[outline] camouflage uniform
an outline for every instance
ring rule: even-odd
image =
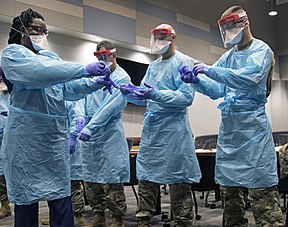
[[[104,212],[107,208],[112,212],[112,216],[115,216],[120,217],[124,216],[127,210],[126,198],[125,195],[124,191],[124,187],[122,183],[112,184],[102,184],[87,182],[85,182],[85,190],[88,202],[92,209],[95,213],[104,213]]]
[[[191,194],[191,184],[187,183],[180,183],[176,184],[169,184],[169,188],[171,205],[171,209],[173,213],[173,217],[176,224],[176,226],[189,226],[192,224],[193,216],[193,202]],[[138,226],[148,226],[150,218],[155,214],[156,210],[157,197],[159,189],[159,184],[148,181],[142,180],[139,181],[138,192],[139,200],[136,215],[138,219]]]
[[[3,200],[8,200],[7,192],[6,183],[4,175],[0,175],[0,202],[5,201]]]
[[[0,201],[1,205],[0,212],[0,219],[7,217],[12,215],[10,206],[9,205],[8,197],[7,192],[6,183],[4,175],[0,175]]]
[[[283,226],[282,216],[282,212],[280,206],[279,192],[276,186],[274,186],[269,188],[249,189],[249,197],[251,200],[252,210],[256,225],[256,226],[267,227],[277,227]],[[240,227],[248,227],[248,219],[244,217],[245,213],[245,209],[243,197],[243,192],[244,188],[239,187],[221,186],[221,195],[223,203],[224,209],[224,215],[225,227],[235,226]]]
[[[287,178],[288,176],[288,144],[285,144],[279,151],[279,156],[280,172],[280,178]]]
[[[74,216],[76,214],[83,214],[85,210],[85,209],[84,190],[81,181],[77,180],[71,180],[71,195],[73,207]]]

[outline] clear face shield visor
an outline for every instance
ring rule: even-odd
[[[168,37],[172,37],[170,36],[175,35],[175,31],[170,29],[161,28],[151,30],[150,49],[150,53],[155,54],[160,54],[164,52],[164,50],[168,49],[167,47],[170,45],[171,41],[165,40]]]
[[[221,37],[225,47],[230,44],[231,45],[235,44],[234,43],[233,40],[237,37],[239,37],[239,35],[242,31],[244,28],[245,23],[247,19],[247,15],[246,12],[242,12],[238,14],[231,14],[222,18],[218,20],[218,24],[221,35]]]
[[[94,52],[94,56],[96,56],[99,61],[101,61],[106,62],[104,63],[110,62],[112,63],[110,59],[109,60],[110,55],[116,52],[116,48],[110,50],[106,50],[98,51]]]

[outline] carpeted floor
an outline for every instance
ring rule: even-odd
[[[197,227],[222,226],[222,211],[221,204],[219,201],[215,203],[216,208],[205,207],[205,203],[204,199],[201,199],[202,193],[200,192],[196,192],[196,196],[198,204],[198,214],[201,215],[200,221],[195,219],[197,218],[194,218],[193,226]],[[170,216],[169,193],[166,196],[162,187],[161,189],[161,213],[164,213],[164,216],[161,214],[154,216],[151,221],[151,227],[170,226],[174,226],[174,222],[165,222],[161,220],[166,215]],[[137,226],[137,222],[135,217],[136,205],[136,199],[130,186],[126,186],[125,189],[126,197],[128,206],[128,210],[126,215],[124,219],[126,227],[133,227]],[[4,219],[0,220],[0,227],[13,227],[13,215]],[[46,202],[40,202],[40,212],[39,221],[43,217],[48,216],[48,210]],[[88,224],[93,218],[94,214],[90,207],[86,205],[85,210],[85,219]],[[250,208],[246,211],[246,215],[249,220],[249,227],[255,226],[254,220]],[[214,192],[210,192],[208,199],[209,203],[213,202],[215,200],[215,196]],[[111,214],[107,210],[107,221],[109,225],[111,222]],[[283,198],[281,201],[281,205],[283,205]],[[285,217],[284,212],[282,217]],[[39,224],[39,226],[45,226],[40,224]],[[136,188],[137,191],[137,185]]]

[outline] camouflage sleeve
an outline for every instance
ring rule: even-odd
[[[288,143],[284,145],[279,151],[279,156],[280,172],[280,176],[281,180],[283,178],[288,178]]]

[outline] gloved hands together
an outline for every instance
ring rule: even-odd
[[[70,135],[69,140],[69,151],[71,155],[75,153],[76,149],[76,144],[77,136],[73,135]]]
[[[121,93],[125,95],[132,94],[134,93],[134,91],[139,89],[139,87],[132,84],[133,83],[129,83],[127,84],[122,84],[120,85],[120,89]]]
[[[191,70],[188,66],[184,65],[184,66],[179,67],[178,71],[179,71],[181,79],[186,83],[195,83],[195,84],[199,82],[200,79],[193,73],[193,70]],[[192,68],[194,69],[196,67]]]
[[[83,141],[88,141],[91,137],[91,132],[87,129],[82,129],[79,134],[79,139]]]
[[[116,88],[119,88],[119,86],[108,76],[109,77],[105,76],[99,76],[95,78],[96,82],[97,83],[105,86],[106,87],[102,90],[108,90],[111,95],[112,93],[112,86]]]
[[[149,89],[141,88],[140,88],[136,90],[135,89],[133,94],[132,94],[135,98],[140,100],[149,99],[154,99],[152,98],[156,95],[152,94],[155,92],[153,92],[154,88],[150,85],[146,83],[143,84]]]
[[[85,66],[85,68],[87,72],[88,73],[92,76],[105,76],[109,77],[110,73],[110,69],[109,66],[102,61],[97,61],[99,62],[95,62],[89,63],[89,64]]]
[[[109,66],[102,61],[97,61],[99,62],[93,62],[87,65],[86,66],[85,68],[87,72],[88,73],[92,76],[96,76],[96,83],[100,84],[105,86],[104,90],[107,90],[108,88],[109,93],[112,94],[112,86],[116,87],[114,88],[119,88],[119,87],[110,77],[110,70]]]
[[[76,126],[78,134],[84,127],[85,125],[85,118],[81,116],[77,118],[76,121]]]

